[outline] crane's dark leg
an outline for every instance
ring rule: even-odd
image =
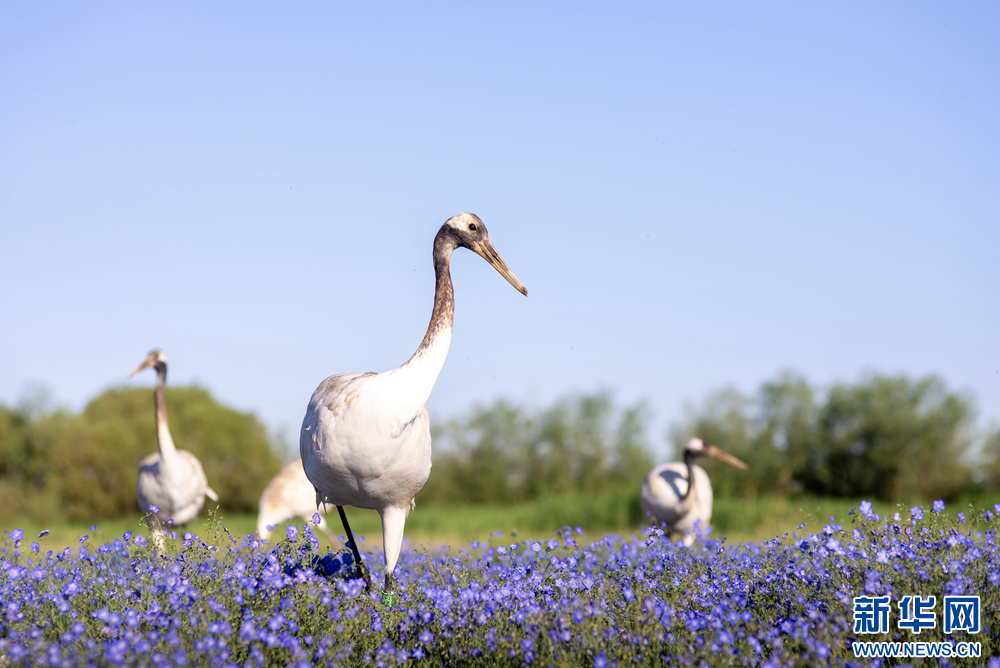
[[[361,556],[349,525],[343,506],[338,505],[337,508],[345,530],[355,561],[357,570],[359,571],[366,584],[366,589],[371,590],[372,584],[368,571],[362,563]]]

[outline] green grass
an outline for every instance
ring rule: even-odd
[[[505,536],[519,535],[545,538],[564,526],[583,527],[588,536],[596,538],[610,532],[628,534],[636,532],[642,522],[636,490],[613,490],[602,494],[568,494],[511,506],[488,505],[418,506],[409,516],[406,526],[406,540],[410,547],[422,547],[435,552],[444,545],[454,550],[474,540],[485,541],[494,531],[502,531]],[[713,538],[725,537],[732,542],[762,541],[789,532],[804,522],[806,532],[817,532],[834,516],[846,526],[849,510],[860,503],[860,499],[805,497],[791,498],[760,497],[741,499],[716,499],[712,518]],[[39,542],[44,550],[61,550],[68,546],[75,550],[82,536],[89,535],[91,544],[110,541],[128,531],[149,533],[140,517],[101,520],[91,523],[61,521],[41,523],[23,517],[3,522],[5,532],[18,527],[25,531],[26,543],[33,542],[40,531],[47,529],[51,533]],[[347,514],[353,530],[360,537],[362,550],[371,551],[381,550],[381,524],[375,511],[347,508]],[[219,513],[220,522],[234,535],[243,535],[256,530],[256,515],[251,513],[233,514]],[[994,499],[978,498],[949,504],[948,513],[968,508],[968,501],[973,501],[977,508],[992,507]],[[197,533],[204,533],[209,520],[207,511],[187,528]],[[334,534],[338,537],[344,533],[336,511],[327,516]],[[901,508],[893,504],[875,502],[875,512],[890,515]],[[276,528],[275,537],[284,537],[284,524]],[[318,533],[322,546],[328,540]],[[930,503],[923,502],[924,510],[929,510]],[[338,550],[341,546],[338,540],[332,547]]]

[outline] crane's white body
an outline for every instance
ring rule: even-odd
[[[157,383],[154,398],[158,446],[158,452],[152,453],[141,460],[138,467],[137,498],[140,510],[146,515],[155,544],[162,550],[167,525],[182,526],[194,520],[204,505],[206,495],[217,502],[218,496],[209,486],[201,463],[191,452],[176,449],[168,427],[165,401],[166,357],[160,350],[154,350],[148,356],[145,362],[132,372],[131,376],[146,368],[153,367],[157,372]],[[155,506],[156,510],[151,512],[150,506]]]
[[[323,515],[326,509],[322,505],[317,511],[315,488],[305,475],[301,460],[296,460],[283,467],[265,488],[260,498],[257,531],[261,539],[269,539],[271,532],[269,528],[292,518],[300,518],[310,522],[315,512],[320,512],[320,521],[317,527],[333,542],[334,538]]]
[[[675,462],[658,465],[645,477],[640,494],[640,502],[643,510],[657,520],[666,524],[670,533],[681,533],[686,545],[691,546],[698,537],[698,530],[707,531],[712,512],[713,497],[711,484],[707,473],[692,462],[695,458],[707,456],[721,460],[737,468],[746,469],[747,465],[737,458],[698,437],[689,440],[683,451],[683,462]]]
[[[216,493],[209,488],[203,468],[198,459],[191,452],[175,449],[172,454],[165,454],[161,442],[161,451],[148,455],[141,460],[138,469],[137,497],[140,509],[147,513],[152,504],[159,509],[154,515],[162,524],[171,518],[174,525],[181,526],[189,523],[195,519],[204,505],[206,495],[217,501]]]
[[[405,365],[384,373],[348,373],[332,376],[323,381],[313,394],[302,426],[300,448],[305,474],[316,487],[319,502],[340,506],[351,506],[376,510],[381,517],[387,574],[392,573],[401,547],[405,520],[414,503],[414,498],[429,477],[431,468],[431,438],[429,417],[425,404],[446,358],[451,338],[451,326],[441,329],[427,347],[413,356]]]
[[[694,487],[688,495],[688,466],[680,461],[657,465],[644,479],[640,495],[640,501],[643,511],[650,514],[657,520],[666,524],[670,530],[683,535],[685,544],[690,546],[697,538],[695,524],[700,521],[700,529],[707,530],[712,514],[713,497],[711,484],[708,475],[700,466],[692,465]]]
[[[435,236],[433,255],[436,281],[433,313],[423,341],[407,363],[384,373],[346,373],[328,377],[314,390],[300,431],[300,454],[306,476],[315,487],[316,503],[337,505],[349,536],[350,532],[342,507],[347,505],[376,510],[381,516],[386,567],[386,588],[390,588],[402,541],[404,525],[416,495],[429,477],[431,466],[431,433],[426,403],[447,356],[452,336],[454,298],[449,266],[452,253],[459,246],[471,249],[492,264],[515,288],[526,295],[527,290],[505,264],[489,240],[483,222],[474,214],[462,213],[448,219]],[[361,568],[362,575],[370,587],[369,575]],[[356,559],[361,557],[352,543]]]

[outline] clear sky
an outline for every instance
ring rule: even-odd
[[[485,262],[464,250],[454,256],[456,319],[452,350],[429,404],[433,421],[500,397],[540,407],[567,393],[611,389],[620,404],[647,398],[656,418],[652,439],[662,448],[663,427],[709,391],[730,384],[749,392],[789,367],[818,385],[859,380],[864,372],[940,374],[950,387],[975,396],[981,428],[1000,416],[1000,3],[891,2],[597,3],[89,2],[4,2],[0,12],[0,403],[16,404],[30,387],[47,387],[56,403],[77,410],[102,390],[120,384],[150,385],[154,377],[125,378],[154,346],[168,352],[172,384],[201,383],[225,404],[253,412],[294,442],[309,396],[324,376],[345,371],[388,370],[407,360],[424,335],[433,299],[432,238],[443,220],[464,209],[482,217],[499,252],[530,290],[524,298]]]

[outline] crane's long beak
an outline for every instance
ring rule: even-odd
[[[509,283],[525,296],[527,296],[527,289],[510,269],[500,256],[488,238],[479,243],[472,249],[487,261],[503,276],[507,279]]]
[[[715,446],[710,444],[706,444],[706,454],[712,457],[727,463],[737,468],[744,470],[748,468],[744,462]]]
[[[150,367],[154,364],[148,356],[147,359],[139,366],[130,373],[129,378],[134,376],[143,370]]]

